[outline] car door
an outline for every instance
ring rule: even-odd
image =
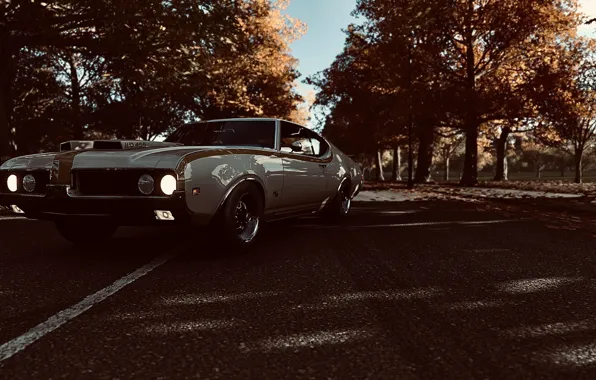
[[[317,207],[326,199],[327,189],[326,167],[329,163],[328,159],[317,157],[316,144],[312,142],[312,132],[302,126],[281,120],[280,125],[280,145],[283,155],[282,159],[284,175],[282,193],[282,204],[284,208],[299,208],[312,206]]]

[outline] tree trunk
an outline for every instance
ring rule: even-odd
[[[561,177],[565,177],[565,171],[566,167],[565,163],[562,163],[560,166],[560,171]]]
[[[466,103],[465,123],[464,128],[466,135],[464,168],[460,184],[466,186],[473,186],[478,184],[478,130],[480,122],[478,117],[477,104],[476,75],[475,37],[473,34],[473,21],[475,9],[475,0],[467,0],[468,8],[464,15],[464,37],[466,48],[466,56],[465,63],[466,73],[465,84],[466,88],[465,99]]]
[[[474,123],[470,122],[468,128],[466,128],[465,155],[464,166],[460,184],[466,186],[473,186],[478,184],[478,171],[477,167],[478,163],[478,126]]]
[[[385,180],[384,177],[382,161],[382,152],[379,148],[377,151],[377,160],[376,166],[377,168],[376,173],[376,177],[377,181],[383,181]]]
[[[496,181],[507,181],[507,156],[506,154],[507,140],[511,131],[510,127],[504,127],[496,143],[497,144],[496,149],[497,154],[496,163],[496,171],[494,179]]]
[[[13,52],[9,47],[2,43],[2,39],[9,38],[2,32],[0,35],[0,164],[10,158],[14,155],[14,147],[12,143],[12,134],[10,130],[10,109],[12,108],[11,89],[14,74],[13,69],[14,60],[13,56]]]
[[[582,163],[583,159],[583,150],[577,150],[575,153],[575,183],[581,184],[582,183],[583,175],[583,167]]]
[[[72,123],[72,128],[71,132],[72,138],[76,140],[83,139],[84,135],[83,130],[81,119],[81,91],[79,78],[77,70],[77,66],[76,59],[73,52],[69,56],[70,75],[71,87],[71,105],[73,114]]]
[[[393,166],[392,177],[393,181],[398,182],[396,181],[401,181],[400,168],[401,170],[401,150],[399,146],[400,145],[395,144],[393,148]]]
[[[537,177],[535,178],[540,179],[541,179],[541,177],[542,167],[540,165],[538,166],[537,167],[536,173]]]
[[[445,161],[444,159],[445,165],[444,180],[447,181],[449,181],[450,162],[450,158],[448,157],[446,157]]]
[[[433,128],[428,126],[421,126],[419,132],[419,145],[416,170],[414,180],[417,183],[422,183],[429,182],[431,178],[431,169],[434,150],[433,137]]]

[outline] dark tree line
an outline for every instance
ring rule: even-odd
[[[422,182],[429,180],[437,135],[447,133],[464,135],[465,154],[461,184],[474,185],[478,180],[479,139],[489,136],[494,139],[497,157],[497,179],[506,179],[506,144],[511,135],[540,128],[546,143],[573,145],[568,130],[591,118],[587,107],[570,107],[577,103],[587,104],[591,102],[588,63],[581,68],[570,63],[569,57],[574,56],[584,63],[594,56],[594,41],[574,35],[578,26],[586,22],[586,18],[579,12],[577,0],[551,0],[538,2],[527,0],[358,0],[354,14],[364,22],[347,27],[345,48],[329,68],[307,80],[318,89],[315,105],[327,109],[328,115],[324,123],[324,133],[349,150],[369,153],[403,144],[410,125],[413,129],[417,158],[415,181]],[[551,82],[553,76],[566,81],[565,94],[557,93]]]
[[[0,161],[14,155],[54,149],[59,141],[88,137],[153,138],[188,120],[241,116],[261,116],[294,118],[305,117],[296,110],[302,99],[294,90],[293,83],[298,76],[295,59],[289,54],[288,44],[301,35],[303,24],[283,16],[280,11],[288,2],[261,0],[132,0],[122,1],[100,0],[11,0],[0,3]]]

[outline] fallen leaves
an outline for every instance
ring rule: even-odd
[[[519,196],[517,188],[506,192],[495,192],[488,188],[460,188],[447,186],[429,185],[418,185],[412,190],[406,189],[404,184],[394,183],[366,183],[364,190],[371,190],[375,189],[393,191],[411,200],[455,200],[475,203],[477,212],[487,211],[496,212],[508,217],[513,217],[521,215],[543,222],[546,228],[568,231],[585,231],[596,232],[596,206],[584,203],[576,199],[556,198],[550,198],[540,194]],[[550,188],[548,192],[557,189],[559,193],[568,194],[572,191],[563,192],[559,188]],[[532,188],[525,187],[524,191],[536,191],[536,187]],[[578,184],[568,184],[573,188],[579,188]],[[596,187],[592,183],[584,187]]]
[[[483,181],[479,183],[479,186],[488,188],[512,189],[516,190],[535,191],[574,194],[585,194],[596,193],[596,183],[588,183],[578,184],[560,180],[541,180],[539,181],[511,181],[507,182],[495,181]]]

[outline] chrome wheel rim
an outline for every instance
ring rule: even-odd
[[[253,240],[257,235],[259,227],[259,217],[255,213],[253,202],[249,201],[247,193],[241,197],[235,209],[235,227],[237,236],[243,241],[247,243]]]

